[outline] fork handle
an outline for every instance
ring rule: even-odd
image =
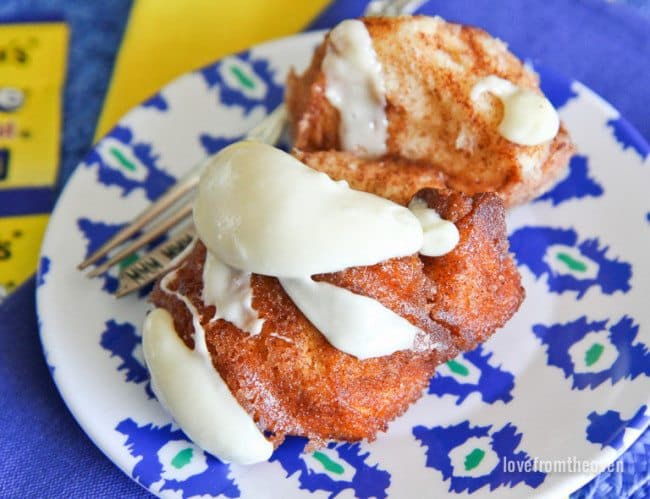
[[[371,0],[366,7],[364,14],[364,16],[381,16],[396,17],[400,15],[410,15],[428,0]]]

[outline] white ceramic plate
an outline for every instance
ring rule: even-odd
[[[55,209],[43,246],[37,292],[42,343],[56,383],[70,410],[96,445],[129,476],[154,493],[165,496],[290,497],[417,497],[424,491],[433,498],[444,494],[510,497],[566,495],[588,481],[594,473],[556,472],[562,466],[607,466],[647,427],[650,386],[650,263],[650,213],[648,147],[614,109],[579,83],[567,81],[542,71],[543,88],[557,106],[579,149],[567,178],[542,198],[508,214],[511,247],[522,274],[528,298],[511,322],[480,348],[440,367],[425,396],[373,443],[334,444],[316,453],[302,454],[305,441],[295,437],[280,447],[268,462],[249,467],[223,464],[188,441],[151,394],[141,353],[139,329],[148,306],[144,298],[132,296],[117,302],[110,294],[117,284],[114,276],[90,281],[74,268],[81,260],[202,158],[244,134],[282,100],[284,78],[291,64],[303,69],[322,34],[305,34],[266,44],[178,79],[127,115],[75,171]]]

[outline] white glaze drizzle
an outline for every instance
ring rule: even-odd
[[[458,241],[458,231],[452,223],[441,220],[434,211],[415,202],[413,211],[378,196],[350,189],[346,182],[335,182],[325,175],[310,169],[286,153],[266,145],[249,142],[229,146],[215,156],[201,178],[194,214],[197,231],[209,250],[222,262],[217,284],[212,282],[204,269],[204,297],[214,295],[212,288],[220,288],[223,299],[227,301],[227,276],[247,276],[252,272],[278,277],[295,304],[332,344],[341,350],[362,359],[389,354],[401,349],[412,348],[417,327],[374,300],[328,284],[312,282],[310,275],[340,271],[350,267],[370,265],[393,258],[411,255],[419,251],[429,255],[441,255],[451,250]],[[241,314],[257,318],[250,306],[248,290],[244,287],[238,303],[225,305],[236,310],[229,320],[242,323]],[[233,289],[239,294],[240,286],[235,283]]]
[[[441,256],[451,251],[458,243],[460,238],[458,229],[452,222],[442,219],[436,211],[428,207],[425,201],[420,198],[414,198],[409,205],[409,209],[419,220],[423,230],[424,240],[422,247],[419,252],[423,255],[432,257]]]
[[[229,146],[213,157],[201,178],[194,210],[194,219],[198,234],[208,249],[225,264],[249,272],[280,277],[299,278],[315,274],[341,271],[348,267],[372,265],[391,258],[407,256],[418,252],[423,243],[423,233],[419,221],[407,208],[375,195],[353,190],[343,181],[336,182],[323,173],[317,172],[283,151],[260,143],[244,142]]]
[[[205,332],[201,324],[198,311],[189,298],[181,293],[171,290],[168,285],[170,281],[175,279],[177,277],[178,269],[176,269],[167,273],[160,281],[159,285],[162,291],[177,298],[184,303],[186,307],[189,311],[192,317],[192,322],[195,334],[195,345],[194,350],[203,355],[208,353],[207,360],[209,360],[209,355],[205,341]]]
[[[269,334],[272,337],[274,337],[283,341],[287,343],[294,344],[294,341],[290,338],[286,336],[280,334],[276,332],[273,332]]]
[[[322,67],[326,81],[325,95],[330,103],[338,110],[340,115],[339,136],[342,148],[362,156],[379,156],[386,153],[387,128],[385,88],[381,65],[372,44],[372,40],[363,22],[356,20],[345,20],[335,27],[330,33],[325,55],[322,63]]]
[[[419,329],[408,321],[374,299],[354,293],[326,282],[318,282],[308,278],[302,279],[279,279],[282,287],[296,305],[310,321],[326,338],[330,344],[342,351],[361,359],[384,356],[399,351],[413,348],[415,338]]]
[[[259,318],[257,311],[252,307],[252,299],[253,295],[250,281],[251,273],[236,269],[225,264],[213,255],[210,251],[206,251],[206,255],[203,270],[203,284],[202,299],[206,306],[214,305],[216,310],[212,320],[224,319],[230,322],[243,331],[256,336],[261,332],[264,320]]]
[[[484,92],[492,93],[501,100],[504,108],[504,114],[498,128],[500,134],[509,141],[522,145],[531,146],[542,144],[554,138],[559,129],[560,122],[557,112],[549,101],[542,95],[536,93],[531,90],[517,86],[507,80],[498,77],[493,74],[482,79],[473,86],[471,93],[471,98],[474,102],[478,102]]]
[[[413,349],[416,337],[426,339],[426,333],[375,300],[309,277],[313,273],[333,272],[357,265],[368,265],[391,258],[413,254],[417,251],[448,251],[450,237],[431,238],[428,234],[442,232],[450,228],[433,211],[418,203],[407,209],[382,198],[350,189],[346,182],[335,182],[325,175],[313,171],[285,153],[261,144],[245,143],[226,148],[216,156],[201,180],[195,212],[197,230],[207,249],[203,272],[203,303],[216,306],[215,320],[223,318],[251,334],[259,334],[264,323],[252,306],[251,273],[265,266],[269,274],[277,276],[286,292],[305,315],[334,346],[361,359],[387,355],[399,350]],[[225,461],[251,463],[268,459],[273,448],[234,397],[212,363],[199,313],[189,298],[168,286],[177,276],[177,268],[161,279],[159,288],[183,302],[192,316],[195,346],[193,351],[187,348],[174,330],[171,318],[163,309],[152,311],[145,323],[145,355],[156,395],[190,437],[200,446]],[[303,249],[302,260],[295,261],[292,249]],[[222,254],[239,265],[234,268],[220,260]],[[274,332],[272,336],[293,345],[291,339]],[[324,221],[326,226],[324,238],[319,236],[324,227],[314,221]],[[182,254],[183,259],[194,247],[195,241]],[[261,252],[257,252],[261,233],[263,237]],[[278,241],[291,239],[284,248]]]
[[[161,404],[168,410],[187,435],[198,445],[223,461],[250,464],[267,460],[272,455],[273,445],[264,436],[248,413],[240,406],[225,382],[211,364],[201,327],[195,329],[195,349],[191,350],[184,344],[175,330],[172,317],[166,310],[157,308],[146,317],[143,334],[143,347],[145,359],[152,379],[152,388]],[[197,312],[192,307],[193,318]]]

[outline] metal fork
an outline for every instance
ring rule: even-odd
[[[111,267],[126,257],[167,231],[191,214],[192,200],[184,202],[178,210],[169,210],[189,195],[197,185],[201,174],[210,158],[208,157],[202,162],[195,166],[162,196],[140,214],[126,227],[117,233],[79,265],[77,269],[82,270],[95,263],[115,248],[130,238],[148,224],[167,211],[172,212],[168,218],[161,221],[144,234],[88,274],[88,277],[95,277],[102,274]],[[253,140],[275,145],[281,134],[286,120],[286,112],[285,105],[281,104],[246,135],[246,140]]]
[[[110,257],[87,274],[91,278],[99,276],[172,228],[179,225],[190,216],[192,209],[192,193],[198,182],[201,174],[210,158],[195,166],[162,196],[140,214],[126,227],[117,233],[78,266],[78,270],[83,270],[99,261],[147,227],[147,231]],[[132,264],[124,267],[120,273],[120,286],[114,295],[121,297],[144,286],[155,279],[173,265],[178,256],[191,242],[195,237],[194,227],[188,226],[175,236]],[[285,105],[281,104],[246,135],[245,139],[274,144],[278,141],[286,123],[287,115]],[[412,13],[428,0],[371,0],[364,11],[364,16],[395,16]]]

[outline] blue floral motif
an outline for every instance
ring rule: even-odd
[[[630,317],[624,316],[613,325],[608,327],[609,320],[595,321],[590,322],[583,316],[573,321],[563,324],[556,324],[549,326],[538,324],[533,326],[533,332],[541,341],[546,348],[549,365],[558,367],[563,371],[565,378],[572,378],[572,389],[596,388],[608,379],[612,385],[623,379],[634,379],[641,375],[650,376],[650,353],[645,345],[641,343],[633,343],[640,328]],[[581,341],[588,333],[608,330],[607,338],[616,351],[616,356],[607,368],[591,372],[577,372],[576,367],[570,353],[571,347]]]
[[[631,148],[644,160],[650,153],[650,147],[645,141],[641,135],[628,121],[621,117],[616,119],[612,119],[607,122],[607,126],[611,129],[614,136],[617,141],[622,147],[623,150]]]
[[[310,492],[321,491],[328,492],[331,499],[335,497],[344,490],[351,489],[357,498],[383,498],[387,496],[386,490],[390,484],[390,473],[379,469],[377,465],[372,466],[365,464],[370,452],[361,453],[360,443],[329,443],[328,449],[333,450],[341,461],[354,468],[355,472],[351,479],[336,479],[332,473],[327,473],[324,468],[320,470],[312,470],[305,461],[304,449],[308,439],[296,437],[289,437],[274,453],[269,461],[278,461],[287,473],[288,478],[298,472],[299,488]],[[333,466],[343,470],[343,467],[335,461]]]
[[[437,372],[430,382],[428,393],[440,396],[447,395],[457,396],[456,404],[460,405],[471,393],[479,393],[483,401],[491,404],[499,400],[506,403],[513,399],[511,393],[514,387],[514,376],[500,367],[491,365],[489,361],[493,354],[484,352],[483,346],[479,345],[475,350],[464,354],[453,362],[469,363],[481,372],[477,382],[463,381],[463,374],[469,370],[461,364],[460,369],[464,369],[459,376],[445,375]]]
[[[241,139],[241,137],[228,138],[224,137],[214,137],[208,134],[201,134],[199,138],[201,144],[207,155],[211,155],[216,153],[227,146]]]
[[[40,261],[38,268],[38,273],[36,285],[40,287],[44,285],[46,281],[46,277],[50,270],[51,263],[51,259],[46,256],[41,256]]]
[[[159,111],[167,111],[169,108],[168,102],[166,100],[160,93],[158,93],[142,103],[142,107],[149,108],[153,108]]]
[[[252,70],[255,76],[261,79],[266,87],[266,91],[259,95],[248,94],[239,87],[231,85],[224,79],[223,72],[228,70],[224,66],[229,59],[199,70],[209,88],[219,87],[219,94],[221,103],[227,106],[236,106],[242,108],[245,114],[249,114],[255,108],[261,106],[268,114],[282,102],[284,90],[282,86],[276,84],[273,77],[274,73],[267,60],[254,59],[249,51],[233,57]],[[232,143],[241,140],[242,136],[229,137],[215,136],[205,133],[199,136],[201,145],[208,155],[215,153]],[[240,69],[233,66],[231,70],[238,71],[237,75],[250,85],[255,85]]]
[[[542,66],[538,67],[536,65],[535,69],[538,73],[540,77],[540,86],[546,97],[550,100],[554,107],[558,109],[566,105],[570,99],[577,98],[577,93],[572,90],[572,81],[556,74]]]
[[[588,158],[580,155],[574,155],[570,162],[568,176],[557,184],[554,188],[536,199],[535,201],[550,201],[554,207],[566,201],[588,197],[599,197],[603,195],[603,188],[597,181],[589,176]]]
[[[503,486],[512,487],[522,483],[532,488],[536,488],[545,480],[546,474],[532,469],[532,460],[526,452],[516,450],[521,441],[522,434],[517,432],[516,427],[509,423],[498,430],[492,431],[492,426],[470,426],[470,421],[465,421],[456,425],[445,427],[433,427],[417,426],[413,428],[413,435],[426,449],[426,466],[440,471],[444,480],[450,480],[449,491],[457,493],[467,492],[471,493],[485,486],[489,486],[491,491]],[[469,476],[455,469],[448,453],[474,437],[489,437],[491,450],[495,453],[498,459],[497,463],[488,473],[478,476]]]
[[[100,338],[100,344],[102,348],[110,352],[111,356],[119,358],[121,362],[116,369],[119,371],[124,371],[125,377],[125,381],[139,384],[146,383],[145,390],[149,398],[154,398],[149,381],[149,374],[145,365],[136,357],[135,353],[136,349],[140,348],[142,341],[134,326],[127,322],[121,324],[111,319],[105,323],[106,328]]]
[[[87,242],[86,247],[86,258],[99,249],[104,242],[105,242],[126,225],[122,224],[109,224],[102,222],[96,222],[86,218],[80,218],[77,222],[77,224]],[[117,278],[106,272],[102,277],[104,283],[102,289],[108,293],[113,293],[117,290],[118,284]],[[100,264],[107,259],[104,257],[98,263]]]
[[[159,458],[158,453],[165,445],[172,441],[186,441],[188,446],[193,446],[181,430],[173,430],[171,424],[160,427],[150,424],[141,426],[128,417],[117,425],[116,430],[127,437],[125,445],[132,456],[139,459],[133,468],[132,475],[134,479],[147,488],[163,479],[163,473],[164,467]],[[204,471],[193,475],[183,480],[166,479],[160,488],[160,492],[167,491],[181,492],[183,497],[190,497],[200,495],[224,496],[232,498],[240,496],[240,492],[235,482],[229,477],[230,469],[228,465],[223,463],[206,452],[205,456],[207,467]]]
[[[538,279],[546,274],[548,288],[550,292],[561,294],[568,291],[577,291],[577,299],[581,299],[587,291],[593,287],[599,287],[603,293],[610,295],[618,291],[625,293],[630,290],[630,281],[632,274],[632,265],[615,258],[606,257],[609,247],[602,246],[598,238],[590,239],[579,242],[577,233],[572,229],[565,229],[549,227],[535,227],[529,226],[516,230],[510,237],[510,249],[514,254],[518,264],[527,267]],[[551,267],[545,258],[550,247],[560,245],[567,247],[575,248],[586,262],[595,264],[598,268],[595,276],[580,277],[568,272],[558,272]],[[587,266],[582,262],[578,262],[581,266]]]
[[[117,126],[101,141],[106,144],[110,140],[114,140],[122,146],[129,149],[137,160],[147,170],[144,178],[139,180],[129,175],[124,171],[111,165],[100,153],[100,146],[93,149],[86,159],[85,164],[87,168],[98,166],[97,172],[99,183],[108,186],[116,186],[120,188],[123,196],[128,196],[134,189],[142,189],[149,200],[154,201],[174,184],[175,179],[158,166],[158,156],[154,154],[151,144],[134,142],[133,133],[127,126]],[[111,151],[115,154],[120,155],[119,151]]]
[[[647,407],[643,404],[631,418],[627,419],[623,419],[618,411],[609,410],[599,415],[596,411],[591,412],[588,416],[590,422],[586,431],[588,441],[595,443],[601,444],[601,448],[608,446],[616,450],[622,449],[624,444],[624,436],[627,429],[632,428],[641,430],[645,428],[650,421],[650,417],[645,415]]]
[[[267,87],[265,95],[259,98],[249,96],[239,88],[230,85],[225,81],[221,71],[224,61],[202,68],[200,72],[210,89],[219,86],[220,90],[220,100],[223,105],[241,107],[247,115],[257,106],[262,106],[268,114],[283,101],[284,87],[274,83],[274,72],[268,60],[253,58],[250,51],[246,51],[234,56],[245,64],[251,67],[255,75],[261,79]]]

